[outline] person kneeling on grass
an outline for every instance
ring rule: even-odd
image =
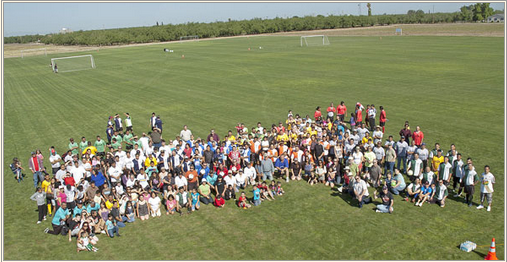
[[[439,204],[441,208],[445,207],[445,201],[448,195],[448,190],[446,184],[445,186],[445,181],[441,179],[442,180],[439,180],[438,184],[435,188],[433,200],[433,202]]]
[[[394,202],[392,194],[388,191],[388,187],[387,186],[383,186],[382,191],[380,194],[380,199],[382,200],[382,204],[377,205],[377,207],[376,212],[385,213],[392,213],[393,211],[393,202]]]
[[[421,188],[421,190],[418,196],[418,199],[415,205],[416,206],[422,207],[423,203],[429,199],[432,194],[433,191],[430,185],[429,181],[426,181],[424,185]]]
[[[406,196],[404,199],[405,201],[409,201],[409,198],[412,198],[410,202],[414,203],[418,196],[418,195],[421,191],[421,182],[419,178],[416,178],[414,182],[409,185],[406,189]]]
[[[217,195],[215,199],[214,204],[216,207],[223,208],[225,206],[225,202],[224,197],[223,199],[221,195]]]
[[[352,188],[353,189],[352,193],[350,190],[352,196],[356,196],[355,197],[358,201],[358,207],[361,208],[365,204],[371,203],[372,201],[371,197],[369,197],[369,194],[366,183],[359,175],[355,175],[355,181]]]
[[[107,234],[109,237],[114,238],[114,237],[115,232],[117,236],[120,237],[119,230],[118,226],[116,224],[115,219],[114,219],[112,214],[109,214],[108,217],[108,221],[106,222]]]
[[[245,209],[250,208],[251,206],[251,205],[247,203],[246,199],[246,195],[245,192],[242,192],[238,200],[238,207]]]

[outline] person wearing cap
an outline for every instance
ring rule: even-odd
[[[382,200],[382,204],[377,205],[376,208],[376,212],[381,213],[392,213],[393,211],[393,206],[394,200],[392,194],[388,191],[388,187],[387,186],[383,186],[382,191],[380,194],[380,199]]]
[[[36,152],[31,152],[31,156],[28,161],[29,165],[29,168],[33,174],[34,186],[34,188],[37,188],[38,184],[43,181],[43,161],[41,158],[37,157]]]
[[[348,192],[358,200],[358,207],[361,208],[365,204],[372,202],[371,196],[370,198],[367,186],[365,181],[361,179],[360,175],[355,175],[355,180],[351,189],[353,189]]]
[[[394,148],[396,153],[397,163],[397,169],[399,169],[403,171],[404,172],[406,172],[406,167],[407,153],[408,145],[405,140],[405,137],[401,136],[399,141],[395,143]],[[403,169],[401,169],[401,163],[403,163]]]
[[[431,188],[430,183],[429,181],[425,181],[423,186],[421,187],[417,202],[416,201],[415,206],[417,206],[422,207],[422,206],[430,197],[433,193],[433,189]]]
[[[61,163],[60,164],[61,160],[62,160],[60,155],[58,155],[53,145],[51,148],[49,148],[50,155],[49,160],[51,164],[52,169],[52,173],[54,176],[59,169],[60,169]]]

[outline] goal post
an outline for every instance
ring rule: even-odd
[[[57,69],[57,72],[68,72],[85,70],[97,68],[96,67],[93,56],[91,55],[82,55],[78,56],[63,57],[55,58],[51,58],[51,66],[53,70]]]
[[[45,48],[39,48],[35,49],[28,49],[20,50],[21,56],[21,58],[24,58],[26,56],[30,56],[43,55],[47,56],[47,49]]]
[[[300,43],[301,47],[306,46],[319,46],[330,45],[330,43],[328,37],[325,35],[309,35],[307,36],[301,36],[300,41]]]
[[[182,41],[189,41],[187,40],[199,41],[199,36],[197,35],[190,35],[188,36],[181,36],[179,40]]]

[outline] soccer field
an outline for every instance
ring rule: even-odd
[[[218,260],[222,259],[257,260],[365,260],[422,260],[431,259],[482,260],[489,247],[480,247],[469,253],[459,250],[458,245],[467,240],[486,246],[496,237],[498,259],[504,259],[504,203],[504,37],[393,36],[389,37],[329,37],[330,46],[299,47],[299,37],[260,36],[110,49],[90,52],[4,59],[4,231],[4,260],[88,260]],[[231,200],[220,210],[208,205],[189,216],[165,216],[129,224],[121,230],[122,237],[112,239],[99,235],[98,253],[82,252],[76,255],[76,244],[65,237],[44,234],[43,229],[50,226],[50,219],[37,226],[36,204],[28,198],[35,192],[27,161],[31,151],[39,148],[48,159],[48,148],[53,144],[60,155],[66,151],[69,138],[95,140],[96,134],[105,137],[107,117],[116,113],[130,112],[135,133],[148,132],[151,113],[156,112],[164,122],[164,139],[173,139],[186,123],[196,136],[205,137],[213,127],[221,137],[239,122],[243,122],[249,129],[259,121],[266,127],[285,120],[289,109],[296,113],[312,116],[317,105],[326,108],[332,101],[336,105],[344,100],[350,112],[355,103],[383,105],[387,113],[386,135],[393,134],[396,140],[405,120],[413,127],[420,125],[429,149],[438,141],[446,153],[452,142],[464,158],[472,157],[478,173],[482,173],[484,164],[490,165],[496,180],[492,212],[477,209],[480,188],[476,187],[473,207],[469,209],[462,198],[450,197],[444,209],[432,204],[416,207],[395,195],[394,214],[376,214],[371,204],[358,210],[356,200],[321,185],[311,186],[302,181],[283,184],[286,195],[248,210],[238,209]],[[49,68],[50,58],[92,53],[97,69],[55,74]],[[13,157],[20,157],[27,176],[21,185],[16,182],[9,167]],[[163,53],[163,48],[173,49],[174,53]]]

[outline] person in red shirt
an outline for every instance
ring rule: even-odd
[[[66,177],[64,179],[64,183],[65,185],[69,185],[74,186],[76,182],[75,181],[74,179],[69,172],[67,172]]]
[[[344,121],[344,118],[347,111],[347,109],[345,105],[344,101],[341,101],[340,105],[337,106],[337,117],[340,121]]]
[[[267,185],[265,181],[264,181],[260,184],[256,186],[261,190],[261,197],[270,201],[273,200],[275,200],[274,196],[271,191],[272,190],[269,190]],[[271,198],[271,199],[269,198],[270,196]]]
[[[216,207],[223,208],[225,205],[225,201],[220,194],[218,194],[215,199],[214,204]]]
[[[386,113],[383,107],[384,106],[380,106],[381,114],[380,112],[380,117],[379,122],[380,120],[380,125],[382,128],[382,133],[386,132],[385,131],[385,124],[387,119],[386,117]]]
[[[245,192],[242,192],[241,195],[238,200],[238,207],[245,209],[250,208],[251,206],[251,205],[247,203],[246,199],[246,195]]]
[[[334,105],[332,101],[330,105],[327,109],[327,119],[331,121],[329,122],[333,122],[334,120],[334,116],[336,112],[336,108],[335,110]]]
[[[363,117],[362,116],[362,111],[360,105],[356,105],[356,126],[361,126],[362,124]]]
[[[423,142],[424,136],[423,132],[421,131],[419,126],[417,126],[416,129],[417,130],[413,132],[412,137],[416,146],[419,147],[420,147]]]
[[[322,114],[320,108],[320,107],[319,105],[316,109],[316,110],[314,114],[314,118],[316,122],[319,121],[320,123]]]

